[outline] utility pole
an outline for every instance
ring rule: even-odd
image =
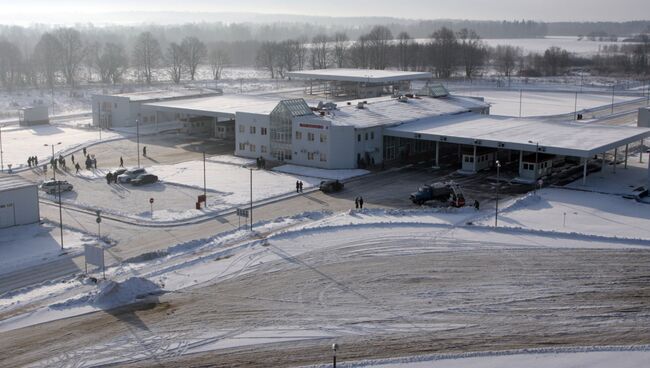
[[[520,89],[520,93],[519,110],[519,118],[523,117],[522,116],[522,97],[523,93],[522,89]]]
[[[577,119],[577,103],[578,97],[578,93],[576,90],[575,95],[574,112],[574,119],[572,120],[576,121]]]
[[[498,227],[498,207],[499,195],[500,175],[500,168],[501,166],[499,160],[496,160],[497,176],[496,195],[495,216],[495,228]]]
[[[615,84],[613,84],[612,89],[612,97],[611,110],[611,114],[615,113],[614,112],[614,107],[615,91]]]
[[[138,168],[140,168],[140,153],[139,128],[139,119],[136,119],[136,126],[137,144],[137,158]]]
[[[203,153],[203,171],[204,191],[205,205],[207,208],[207,195],[206,176],[206,154],[204,150]]]
[[[62,210],[61,191],[61,184],[62,183],[58,182],[58,195],[59,205],[60,225],[60,231],[61,247],[62,252],[64,249],[63,228],[62,217]]]
[[[250,172],[250,209],[249,213],[250,217],[250,229],[252,232],[253,228],[253,192],[252,177],[253,169],[251,168],[249,168]]]
[[[4,172],[3,156],[2,145],[2,125],[0,125],[0,172]]]

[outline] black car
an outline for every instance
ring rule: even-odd
[[[158,177],[156,175],[150,174],[141,174],[135,178],[130,181],[131,184],[136,186],[141,185],[154,183],[158,181]]]
[[[319,188],[322,191],[327,193],[330,192],[337,192],[342,190],[344,186],[345,185],[338,180],[329,180],[327,181],[321,181]]]

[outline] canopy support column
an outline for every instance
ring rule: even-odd
[[[613,173],[616,173],[617,160],[618,148],[615,148],[614,151],[613,169]]]
[[[629,144],[626,144],[625,147],[625,153],[624,164],[624,168],[627,169],[628,164],[628,160]]]
[[[440,142],[436,141],[435,156],[435,166],[438,167],[439,167],[439,143]]]
[[[586,185],[587,177],[588,159],[589,158],[584,158],[583,171],[583,177],[582,184],[585,185]]]
[[[477,151],[477,147],[475,144],[473,147],[473,171],[476,172],[476,162],[477,160],[476,155]]]

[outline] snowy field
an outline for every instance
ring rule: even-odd
[[[536,368],[632,368],[644,367],[650,357],[650,349],[635,349],[631,351],[627,349],[618,350],[614,348],[609,351],[598,351],[598,349],[565,349],[551,349],[547,352],[530,351],[519,353],[505,353],[493,352],[459,355],[454,357],[426,356],[396,359],[387,359],[386,361],[346,363],[345,367],[407,368]]]
[[[50,145],[55,144],[55,156],[71,152],[93,143],[99,142],[99,130],[92,130],[80,129],[50,125],[44,125],[24,128],[16,126],[2,128],[3,159],[6,170],[8,164],[12,164],[14,170],[27,167],[27,158],[30,156],[37,156],[41,166],[49,161],[52,154],[52,149]],[[101,135],[102,142],[122,138],[121,134],[109,131],[103,131]]]
[[[553,92],[540,92],[524,91],[522,95],[521,116],[526,117],[555,115],[573,113],[575,109],[575,94],[571,93]],[[486,102],[491,103],[490,114],[519,117],[520,93],[516,91],[479,90],[459,92],[464,95],[484,97]],[[578,94],[577,109],[579,113],[581,110],[590,109],[602,106],[611,105],[612,100],[611,95],[587,94]],[[618,103],[632,100],[636,97],[615,96],[615,103]],[[585,118],[589,118],[588,112]]]
[[[610,194],[627,195],[639,195],[639,187],[648,187],[648,155],[644,153],[643,162],[639,162],[639,154],[635,154],[628,157],[628,168],[625,169],[623,163],[619,161],[616,172],[613,172],[613,166],[608,164],[603,172],[596,172],[588,176],[586,184],[583,184],[581,179],[567,185],[566,187],[579,190],[584,190]],[[620,161],[624,160],[624,149],[618,151]]]
[[[82,253],[84,244],[97,244],[97,237],[64,228],[64,251],[61,250],[60,229],[55,224],[46,223],[18,226],[4,229],[0,229],[0,275],[37,264],[55,260],[64,255],[70,256]]]

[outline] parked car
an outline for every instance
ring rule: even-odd
[[[327,193],[330,192],[337,192],[342,190],[344,186],[345,185],[338,180],[329,180],[327,181],[321,181],[319,187],[320,190]]]
[[[158,177],[157,176],[153,174],[146,173],[138,176],[130,181],[131,184],[137,186],[141,185],[154,183],[158,181]]]
[[[73,185],[72,185],[66,181],[56,180],[52,179],[44,182],[40,185],[40,189],[46,193],[51,194],[59,193],[58,192],[60,186],[61,192],[70,191],[73,189]]]
[[[113,173],[114,176],[118,176],[123,174],[128,170],[125,168],[122,168],[115,170]]]
[[[418,188],[418,191],[410,194],[410,199],[414,204],[421,205],[428,201],[434,200],[438,201],[447,202],[450,206],[459,207],[463,207],[465,203],[464,195],[459,185],[451,181],[449,182],[437,182],[430,185],[424,185]]]
[[[128,183],[132,180],[139,176],[139,175],[146,174],[146,172],[144,168],[136,168],[138,169],[133,169],[127,170],[122,174],[118,174],[118,182],[121,183]]]

